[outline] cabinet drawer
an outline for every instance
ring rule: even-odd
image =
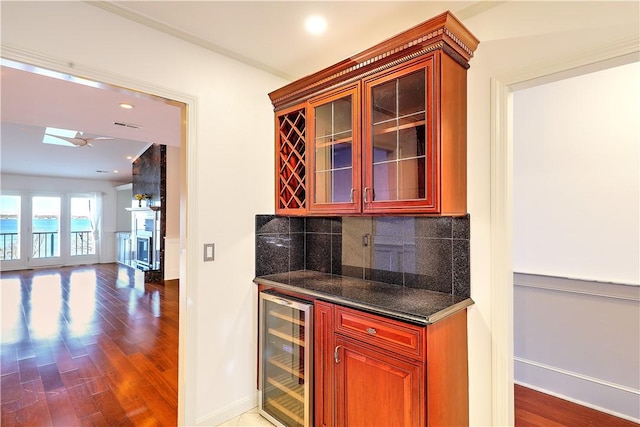
[[[424,352],[425,328],[344,307],[336,306],[335,315],[335,328],[336,332],[352,337],[364,342],[414,358],[424,359]]]

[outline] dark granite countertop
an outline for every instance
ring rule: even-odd
[[[390,284],[307,270],[301,270],[285,273],[275,274],[256,277],[254,282],[259,284],[278,287],[290,291],[315,297],[319,299],[355,308],[420,325],[427,325],[465,308],[475,303],[471,299],[448,294]]]

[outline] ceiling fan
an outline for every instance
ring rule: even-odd
[[[68,136],[45,133],[45,136],[47,136],[60,139],[69,143],[76,147],[80,147],[87,146],[91,147],[92,146],[91,142],[97,140],[111,140],[115,138],[109,137],[87,137],[83,136],[83,132],[77,131],[74,136]]]

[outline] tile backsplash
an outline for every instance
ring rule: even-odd
[[[341,217],[321,218],[277,217],[273,215],[256,215],[256,276],[306,269],[390,283],[468,297],[470,293],[469,239],[470,235],[469,216],[459,217]]]

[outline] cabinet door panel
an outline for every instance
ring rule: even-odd
[[[364,213],[386,212],[411,212],[438,213],[438,151],[435,143],[438,130],[434,114],[434,82],[435,57],[431,56],[409,65],[401,66],[364,81],[363,168],[364,186],[367,190],[363,208]]]
[[[337,426],[358,426],[379,427],[400,426],[412,427],[424,425],[424,411],[420,405],[425,399],[423,373],[420,363],[411,363],[388,355],[338,335],[335,342],[338,361],[336,365],[336,388]]]
[[[417,158],[398,161],[398,179],[399,183],[398,188],[398,199],[404,200],[419,199],[425,199],[425,160],[423,156],[422,158]]]
[[[310,145],[308,166],[309,192],[309,209],[310,213],[335,214],[359,212],[361,204],[359,196],[361,183],[359,153],[359,84],[328,93],[309,101],[308,112],[308,138]]]
[[[391,81],[378,85],[375,92],[375,96],[372,97],[372,119],[373,123],[379,123],[395,119],[397,108],[397,98],[396,94],[397,90],[397,85],[395,81]]]
[[[425,102],[427,95],[425,81],[425,70],[418,70],[395,80],[397,84],[398,110],[398,116],[401,117],[425,111]]]
[[[367,195],[367,201],[371,202],[375,200],[390,200],[394,201],[398,199],[397,184],[398,179],[397,172],[397,162],[387,162],[385,163],[380,163],[373,166],[373,185],[372,189]]]
[[[411,123],[411,127],[400,129],[397,137],[399,152],[398,156],[400,159],[417,157],[424,158],[426,151],[425,137],[424,115],[411,116],[411,118],[415,118],[415,121]]]

